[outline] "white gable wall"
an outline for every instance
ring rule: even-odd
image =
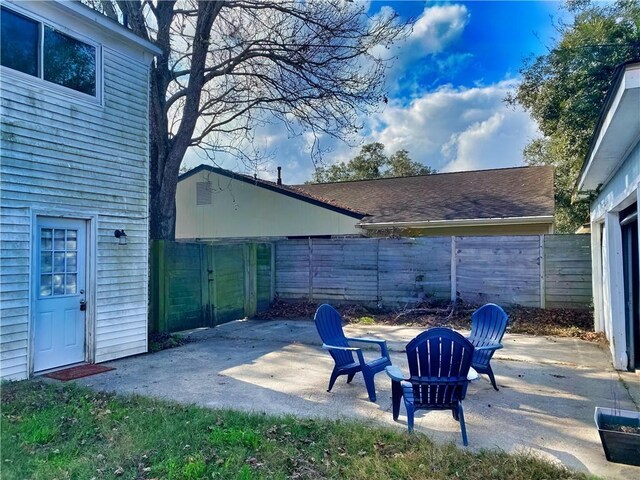
[[[96,102],[3,67],[0,87],[2,127],[0,171],[0,262],[2,266],[0,289],[1,378],[19,379],[29,377],[31,368],[32,276],[32,239],[36,215],[61,216],[87,219],[90,225],[88,242],[91,250],[87,287],[87,361],[98,362],[147,351],[148,221],[148,66],[151,56],[140,47],[124,43],[86,21],[67,14],[56,5],[49,2],[18,3],[21,13],[43,19],[69,33],[90,38],[102,44],[102,93]],[[119,246],[114,236],[114,229],[124,229],[128,236],[128,246]]]
[[[357,225],[359,219],[343,214],[255,185],[209,171],[204,170],[181,180],[178,184],[176,198],[177,208],[176,239],[205,239],[298,236],[331,235],[360,235],[362,231]],[[212,195],[211,205],[196,205],[196,183],[211,181]]]

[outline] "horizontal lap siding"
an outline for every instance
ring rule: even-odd
[[[28,208],[7,208],[3,203],[0,212],[0,328],[0,362],[3,379],[22,379],[28,375],[29,290],[31,217]]]
[[[104,86],[102,106],[74,100],[73,95],[69,96],[26,86],[12,76],[3,75],[2,94],[2,160],[0,164],[2,206],[2,210],[0,258],[3,268],[1,277],[2,317],[2,378],[24,378],[28,372],[28,336],[29,314],[31,208],[43,211],[62,209],[82,215],[97,214],[95,313],[95,361],[99,362],[147,351],[148,247],[148,144],[147,117],[148,99],[147,66],[105,47],[103,51]],[[128,245],[119,246],[112,232],[123,228],[127,234]]]
[[[591,276],[592,272],[590,235],[546,235],[544,245],[546,281],[545,279],[546,303],[547,308],[567,308],[584,307],[592,304],[592,287]]]

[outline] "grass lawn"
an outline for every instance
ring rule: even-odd
[[[213,410],[138,397],[128,397],[97,393],[71,384],[51,384],[40,381],[1,384],[1,478],[6,479],[104,479],[182,479],[227,478],[231,479],[276,478],[314,479],[327,478],[388,479],[439,479],[452,478],[475,479],[501,478],[508,479],[579,479],[587,476],[557,467],[528,455],[514,455],[493,451],[477,453],[456,448],[453,444],[436,445],[423,435],[413,435],[387,428],[375,428],[361,423],[321,421]]]

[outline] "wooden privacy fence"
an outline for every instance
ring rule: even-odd
[[[201,327],[210,327],[254,314],[268,308],[273,298],[273,245],[268,243],[205,244],[162,241],[153,241],[151,250],[150,309],[149,325],[151,332],[172,332]]]
[[[360,238],[288,240],[278,241],[275,245],[276,294],[283,299],[309,299],[313,301],[347,301],[394,305],[418,302],[427,299],[459,299],[474,303],[494,302],[506,305],[516,304],[544,308],[588,308],[592,303],[590,241],[589,235],[530,235],[526,236],[433,237],[390,239]]]

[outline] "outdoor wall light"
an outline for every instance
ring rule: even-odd
[[[114,235],[118,240],[118,244],[121,245],[126,245],[127,243],[127,235],[124,230],[116,230],[114,231]]]

